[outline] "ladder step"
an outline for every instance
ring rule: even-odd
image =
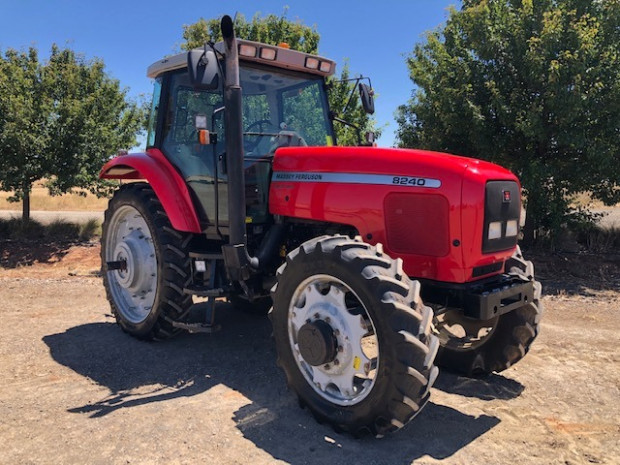
[[[222,297],[226,296],[226,292],[223,288],[207,289],[203,287],[194,285],[189,286],[184,288],[183,291],[185,294],[194,295],[202,297]]]
[[[223,260],[223,256],[221,253],[205,252],[189,252],[189,256],[192,258],[206,260]]]

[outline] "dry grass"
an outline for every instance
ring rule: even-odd
[[[101,237],[101,225],[97,219],[91,219],[81,224],[69,222],[64,220],[56,220],[49,224],[44,225],[35,220],[31,220],[25,223],[18,219],[0,219],[0,241],[5,240],[19,240],[68,241],[88,241],[96,237]]]
[[[66,194],[59,196],[50,196],[47,189],[39,183],[33,188],[31,195],[31,210],[56,211],[102,211],[107,208],[108,198],[100,198],[88,193],[84,196],[77,194]],[[8,202],[7,198],[11,196],[12,192],[0,192],[0,210],[12,210],[21,211],[22,207],[22,202]]]
[[[602,201],[592,199],[591,194],[586,192],[576,195],[570,205],[575,208],[587,208],[597,210],[609,210],[617,208],[620,208],[620,204],[610,206],[606,206]]]

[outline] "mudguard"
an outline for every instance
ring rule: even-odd
[[[200,223],[187,186],[183,178],[159,150],[151,147],[146,153],[135,153],[116,157],[105,164],[100,173],[99,177],[103,179],[145,179],[152,187],[170,220],[171,224],[176,230],[195,233],[201,233]]]

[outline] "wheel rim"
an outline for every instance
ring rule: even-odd
[[[338,279],[328,275],[313,275],[298,285],[291,300],[288,313],[288,326],[289,340],[294,358],[301,372],[311,387],[323,398],[335,404],[344,406],[357,404],[367,397],[375,384],[377,369],[379,362],[379,347],[374,324],[366,309],[352,289]],[[328,334],[327,340],[333,339],[335,346],[335,357],[317,364],[317,360],[313,360],[314,365],[310,363],[308,355],[311,351],[304,348],[305,341],[304,335],[309,326],[319,329],[323,335]]]
[[[460,310],[449,310],[436,316],[433,321],[434,329],[434,333],[438,336],[441,346],[458,351],[465,351],[474,350],[483,345],[492,335],[496,328],[499,317],[495,317],[491,320],[483,321],[471,319],[464,316]]]
[[[123,269],[108,271],[107,276],[110,291],[117,309],[124,318],[134,324],[142,323],[151,312],[154,303],[157,286],[157,258],[150,230],[142,214],[134,207],[127,205],[123,205],[114,212],[107,230],[105,241],[106,250],[105,261],[121,261],[126,263]]]

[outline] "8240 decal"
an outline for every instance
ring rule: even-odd
[[[396,185],[406,185],[422,187],[426,186],[426,179],[422,178],[418,178],[405,176],[394,176],[392,183]]]

